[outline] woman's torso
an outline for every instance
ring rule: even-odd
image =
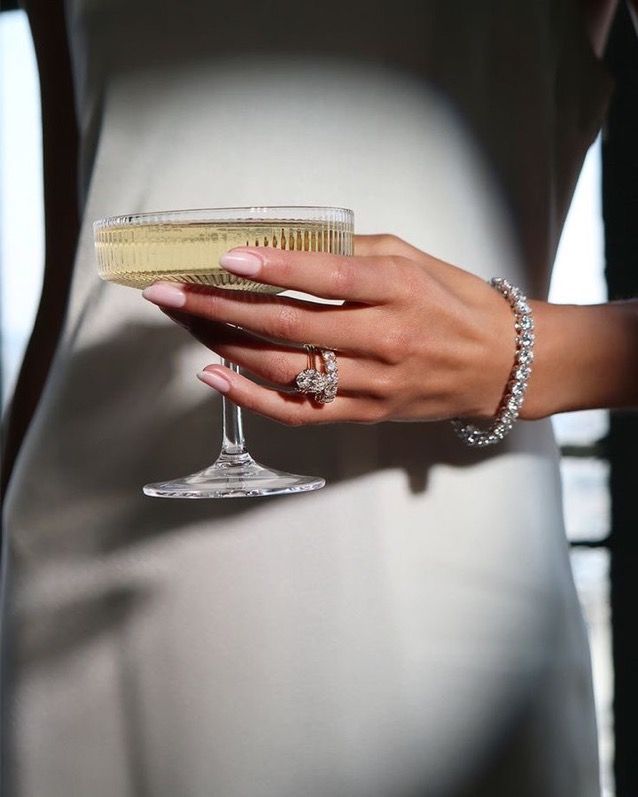
[[[248,441],[259,458],[282,467],[326,475],[329,486],[316,494],[260,502],[154,502],[139,495],[139,484],[199,468],[215,455],[220,408],[192,376],[212,358],[127,289],[98,282],[89,223],[101,215],[176,207],[266,204],[332,204],[354,207],[358,232],[393,232],[425,250],[483,275],[504,275],[541,296],[574,179],[602,112],[604,88],[571,3],[473,5],[462,10],[444,3],[353,3],[160,3],[69,0],[67,7],[81,128],[85,215],[65,329],[51,377],[18,466],[8,507],[14,566],[12,590],[16,683],[15,766],[25,794],[66,794],[91,781],[91,794],[241,795],[412,794],[458,794],[461,782],[497,795],[509,766],[528,777],[530,795],[567,795],[554,754],[571,773],[573,795],[595,794],[587,758],[592,744],[586,650],[564,544],[554,447],[548,423],[522,424],[501,449],[485,455],[464,450],[444,423],[286,429],[248,417]]]

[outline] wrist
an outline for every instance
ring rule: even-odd
[[[638,401],[638,308],[636,302],[619,302],[602,305],[556,305],[539,301],[531,301],[536,327],[535,359],[526,399],[520,417],[532,420],[567,411],[605,407],[630,406]]]
[[[535,324],[535,356],[531,375],[529,380],[526,398],[519,417],[526,420],[535,420],[549,416],[560,411],[566,400],[566,383],[568,379],[565,364],[561,367],[561,362],[564,358],[565,341],[562,337],[568,314],[572,307],[552,305],[546,302],[530,300],[530,305],[534,314]]]
[[[525,399],[534,356],[534,321],[531,308],[521,290],[505,279],[493,278],[489,283],[509,304],[514,316],[515,344],[514,362],[509,372],[509,377],[495,414],[487,428],[458,418],[452,419],[453,427],[457,434],[467,445],[481,447],[498,443],[508,434],[519,416],[521,407]]]

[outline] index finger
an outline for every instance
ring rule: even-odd
[[[286,251],[268,247],[237,247],[224,254],[220,259],[220,265],[230,272],[267,284],[311,294],[318,297],[370,304],[385,303],[395,295],[400,258],[381,256],[355,257],[313,252]]]

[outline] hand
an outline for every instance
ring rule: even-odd
[[[426,254],[392,235],[356,236],[354,257],[242,247],[230,251],[222,260],[223,267],[262,282],[330,299],[344,300],[342,305],[328,305],[280,296],[161,283],[144,290],[144,297],[160,306],[212,350],[271,386],[259,384],[218,364],[208,366],[199,377],[241,406],[289,425],[355,421],[370,423],[391,420],[430,420],[457,417],[492,417],[497,409],[514,360],[515,340],[513,317],[506,301],[480,278]],[[339,391],[335,402],[321,405],[293,390],[295,376],[308,365],[303,343],[336,350],[339,369]]]

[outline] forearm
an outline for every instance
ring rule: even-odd
[[[638,406],[638,300],[589,306],[557,305],[540,302],[531,302],[535,315],[536,337],[534,366],[521,418],[534,419],[566,411],[606,407],[611,408]]]

